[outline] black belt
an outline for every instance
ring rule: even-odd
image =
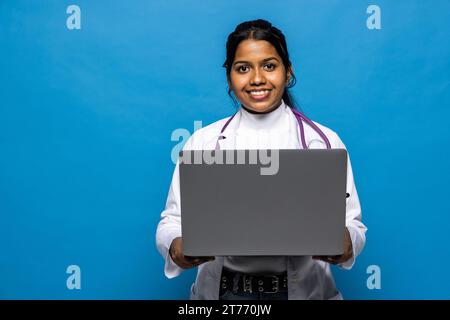
[[[227,290],[235,292],[252,293],[258,292],[265,293],[270,293],[287,292],[287,273],[272,275],[254,275],[236,272],[223,267],[221,276],[220,295]]]

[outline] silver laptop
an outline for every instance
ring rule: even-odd
[[[347,153],[345,149],[317,150],[284,149],[280,150],[184,150],[180,154],[181,219],[184,254],[191,256],[256,256],[287,255],[291,256],[312,255],[338,255],[343,253],[346,207],[346,191]]]

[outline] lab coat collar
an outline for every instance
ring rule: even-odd
[[[235,149],[235,138],[238,133],[239,125],[241,121],[243,116],[247,118],[246,120],[251,119],[252,123],[260,119],[252,118],[253,114],[251,114],[247,111],[241,106],[223,133],[221,134],[218,133],[215,137],[215,142],[219,137],[219,145],[221,150],[231,149]],[[280,106],[275,110],[270,113],[269,117],[262,117],[261,120],[264,121],[276,119],[280,117],[287,107],[287,106],[282,99]],[[229,117],[224,120],[224,121],[221,125],[219,132],[225,124]],[[242,114],[245,113],[245,115]]]

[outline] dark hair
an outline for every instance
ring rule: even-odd
[[[226,69],[226,73],[228,80],[230,75],[232,63],[233,63],[238,45],[244,40],[250,39],[257,40],[265,40],[272,44],[281,58],[287,71],[292,65],[290,61],[285,38],[282,32],[268,21],[261,19],[257,20],[247,21],[240,24],[234,30],[228,37],[226,47],[226,59],[223,65]],[[288,89],[293,87],[296,83],[296,78],[291,69],[291,77],[288,84],[285,89],[282,98],[287,105],[295,109],[296,108],[295,101]],[[234,98],[231,94],[231,89],[229,89],[228,93],[235,102]]]

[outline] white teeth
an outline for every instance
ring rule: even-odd
[[[261,90],[257,91],[250,91],[250,93],[251,95],[260,96],[264,95],[270,91],[268,90]]]

